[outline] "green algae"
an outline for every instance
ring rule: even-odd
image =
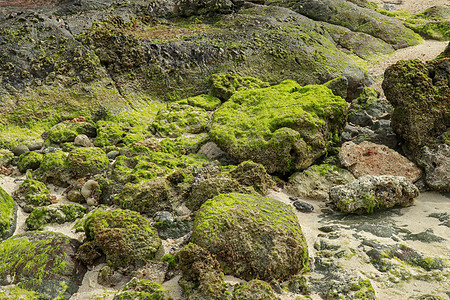
[[[36,178],[44,182],[49,183],[53,183],[62,186],[67,185],[68,176],[68,168],[66,164],[67,156],[65,152],[59,150],[54,152],[46,153],[44,156],[39,168],[36,171]]]
[[[250,77],[246,77],[240,76],[236,74],[229,74],[219,73],[217,74],[213,74],[210,79],[211,89],[210,93],[214,96],[224,101],[228,100],[232,95],[238,91],[241,91],[251,89],[269,87],[269,82],[264,82],[256,78]]]
[[[43,159],[43,155],[34,151],[31,151],[20,155],[17,165],[19,170],[22,173],[24,173],[29,169],[33,170],[38,169]]]
[[[0,186],[0,240],[5,239],[12,235],[15,227],[15,221],[16,205],[13,198],[2,188]]]
[[[40,181],[28,178],[24,180],[24,181],[19,187],[13,194],[13,196],[20,205],[27,205],[27,204],[35,206],[41,206],[50,205],[51,203],[47,196],[51,193],[50,192],[44,183]]]
[[[192,241],[216,255],[224,271],[246,279],[260,278],[265,280],[282,279],[299,272],[308,270],[308,252],[301,228],[291,208],[278,201],[263,197],[243,194],[232,193],[219,195],[205,202],[197,213],[193,228]],[[283,235],[289,242],[281,242]],[[272,239],[277,236],[277,242]]]
[[[19,287],[17,286],[12,286],[8,287],[4,287],[0,288],[0,299],[4,299],[25,300],[37,300],[41,299],[42,295],[39,294],[34,291],[27,290]]]
[[[61,122],[51,127],[48,131],[48,140],[53,143],[73,142],[76,136],[80,134],[85,134],[91,136],[96,134],[94,126],[92,124],[84,122],[77,122],[73,123],[67,122]]]
[[[17,146],[23,144],[28,145],[38,141],[42,141],[41,135],[45,130],[49,126],[40,126],[43,124],[36,124],[31,127],[26,126],[8,125],[0,125],[0,147],[8,149],[12,149]]]
[[[68,222],[72,222],[84,215],[86,208],[80,205],[76,204],[70,204],[66,205],[61,205],[41,207],[33,209],[33,210],[27,218],[25,222],[27,226],[28,230],[38,230],[42,229],[45,225],[54,223],[61,224]]]
[[[269,173],[278,172],[283,173],[307,167],[316,159],[325,153],[328,147],[328,137],[340,132],[346,119],[346,103],[341,97],[335,96],[326,86],[312,85],[302,87],[293,81],[287,80],[278,85],[266,88],[241,91],[235,94],[214,113],[211,129],[209,133],[212,139],[232,157],[240,162],[250,159],[265,166]]]
[[[135,278],[128,282],[124,287],[122,292],[114,296],[114,300],[133,300],[137,299],[146,300],[173,300],[166,289],[159,284],[147,279],[139,279]]]
[[[106,170],[109,165],[109,160],[105,152],[99,148],[91,147],[87,148],[78,148],[70,152],[68,156],[66,161],[67,169],[75,176],[80,177],[84,177],[88,175],[94,175]]]
[[[218,108],[221,104],[221,100],[218,98],[214,96],[207,94],[202,94],[197,96],[184,99],[175,102],[181,105],[188,105],[204,109],[207,111],[212,111]]]

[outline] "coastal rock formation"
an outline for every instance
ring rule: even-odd
[[[417,188],[404,177],[383,175],[384,176],[374,176],[366,175],[348,184],[334,187],[330,189],[330,198],[339,210],[346,213],[355,213],[359,214],[366,213],[372,213],[376,210],[384,209],[392,207],[396,205],[405,206],[411,205],[418,196],[419,192]]]

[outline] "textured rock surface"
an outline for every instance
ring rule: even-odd
[[[403,176],[407,178],[410,182],[414,182],[421,178],[422,172],[416,165],[395,151],[383,145],[379,145],[369,142],[363,142],[357,145],[352,142],[347,142],[342,145],[339,154],[339,158],[342,164],[352,172],[354,176],[358,178],[367,175],[382,175]]]
[[[404,177],[383,175],[384,176],[374,176],[366,175],[348,184],[334,187],[330,189],[330,198],[340,211],[348,213],[371,213],[376,210],[388,208],[398,205],[403,206],[408,206],[412,204],[414,199],[418,197],[419,193],[418,189]]]
[[[269,173],[283,173],[306,168],[316,159],[326,152],[333,138],[339,136],[345,123],[347,103],[340,97],[336,96],[326,87],[314,85],[302,87],[293,81],[287,80],[278,85],[266,88],[247,90],[235,94],[214,113],[211,128],[209,133],[213,140],[234,159],[240,162],[247,160],[252,160],[263,165]]]
[[[442,144],[432,149],[425,147],[422,149],[422,153],[417,159],[419,166],[423,167],[426,174],[425,179],[427,184],[432,188],[436,190],[446,192],[450,192],[450,146],[446,144]]]
[[[310,167],[302,172],[297,172],[289,177],[289,182],[285,189],[286,192],[295,196],[318,200],[328,200],[330,188],[337,185],[348,184],[356,178],[348,171],[332,165],[323,164],[321,165],[315,165]]]
[[[12,236],[16,228],[17,208],[13,198],[2,188],[0,186],[0,241]]]
[[[13,237],[0,243],[0,285],[17,284],[23,288],[35,291],[47,299],[69,299],[72,294],[76,292],[87,269],[75,257],[79,242],[61,234],[49,232],[27,232]]]
[[[234,193],[219,195],[204,203],[198,212],[193,226],[192,241],[197,244],[215,254],[225,272],[248,280],[258,278],[265,280],[277,279],[282,280],[301,271],[308,269],[308,249],[300,226],[290,207],[278,201],[263,197]]]

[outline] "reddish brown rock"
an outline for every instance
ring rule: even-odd
[[[378,176],[382,175],[403,176],[407,178],[410,182],[414,182],[421,178],[422,172],[415,164],[397,152],[383,145],[380,145],[365,141],[358,145],[352,142],[347,142],[342,145],[339,155],[342,165],[352,172],[354,176],[358,178],[365,175],[371,175]]]

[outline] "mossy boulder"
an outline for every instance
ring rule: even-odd
[[[366,213],[373,213],[374,211],[394,207],[395,205],[404,206],[410,206],[419,195],[419,191],[417,187],[408,181],[405,177],[384,175],[380,176],[374,176],[366,175],[347,184],[334,187],[330,189],[330,198],[339,210],[346,213],[355,213],[359,214]]]
[[[269,283],[260,280],[254,279],[244,284],[238,285],[234,288],[233,299],[238,300],[271,300],[278,299],[274,291]]]
[[[43,154],[38,153],[34,151],[30,151],[20,155],[17,165],[20,172],[25,173],[28,169],[35,170],[39,167],[43,159]]]
[[[83,134],[87,135],[89,137],[96,137],[96,129],[94,125],[90,123],[86,122],[61,122],[51,127],[47,132],[48,140],[52,143],[59,144],[67,142],[73,142],[78,135]]]
[[[85,266],[76,259],[75,255],[79,242],[62,234],[50,232],[29,232],[14,236],[0,243],[0,285],[5,285],[16,284],[21,288],[34,291],[40,294],[46,299],[68,299],[76,292],[81,284],[84,275],[87,270]]]
[[[3,240],[13,235],[16,227],[17,207],[13,199],[4,189],[0,187],[0,240]]]
[[[319,200],[329,200],[329,192],[331,188],[335,186],[349,183],[356,178],[348,171],[333,165],[325,164],[320,165],[314,165],[310,167],[302,172],[297,172],[289,177],[289,182],[285,189],[287,193],[291,194],[298,197]]]
[[[136,212],[118,209],[118,210],[109,211],[97,210],[88,216],[84,223],[84,230],[88,239],[78,250],[77,257],[88,264],[92,264],[104,254],[108,263],[114,267],[126,267],[141,266],[148,260],[153,259],[161,244],[157,231],[152,227],[146,219]]]
[[[246,161],[239,164],[235,169],[230,172],[231,177],[238,181],[241,185],[253,187],[256,191],[262,195],[266,195],[269,191],[269,189],[275,185],[275,183],[270,175],[266,171],[263,165],[250,161]]]
[[[97,131],[97,135],[94,141],[94,145],[100,147],[111,146],[115,145],[119,146],[128,145],[138,141],[143,140],[153,135],[149,132],[142,126],[138,126],[132,122],[126,120],[122,120],[100,120],[96,123]]]
[[[182,276],[179,282],[185,293],[191,299],[200,299],[217,300],[226,299],[224,285],[224,277],[219,263],[213,255],[203,248],[193,243],[190,243],[178,252],[178,259],[179,257],[178,267],[182,272]]]
[[[0,166],[6,166],[11,162],[14,157],[14,153],[9,150],[5,149],[0,149]]]
[[[16,286],[7,286],[9,287],[4,287],[0,288],[0,299],[12,299],[31,300],[37,300],[42,299],[42,295],[33,291],[24,289]]]
[[[348,1],[342,0],[326,0],[319,2],[311,0],[307,0],[300,2],[296,2],[284,0],[271,0],[266,2],[267,5],[274,5],[287,7],[312,19],[317,21],[321,21],[345,27],[353,31],[366,33],[382,40],[387,43],[392,45],[396,49],[418,44],[420,41],[420,37],[416,35],[413,31],[405,27],[401,21],[378,13],[370,9],[360,7]]]
[[[256,78],[239,76],[238,74],[229,74],[220,73],[216,74],[213,74],[210,79],[211,88],[210,93],[224,101],[228,100],[235,92],[242,90],[253,89],[258,88],[262,88],[270,86],[268,82],[264,82]]]
[[[50,192],[44,183],[40,181],[28,178],[24,180],[24,181],[19,187],[13,194],[14,198],[21,207],[28,205],[37,206],[44,206],[52,204],[48,197]]]
[[[114,198],[114,202],[122,208],[149,214],[152,214],[158,211],[165,210],[169,211],[173,210],[170,199],[170,184],[165,178],[156,178],[137,184],[128,183],[124,187],[119,195]]]
[[[193,186],[186,205],[189,209],[194,210],[198,210],[207,200],[211,199],[220,194],[232,193],[233,192],[248,194],[253,194],[257,195],[254,189],[250,187],[242,185],[236,180],[231,178],[225,177],[214,177],[212,178],[208,178]]]
[[[450,127],[450,89],[448,81],[450,62],[450,58],[441,58],[428,63],[424,63],[418,60],[412,60],[400,61],[386,69],[382,86],[387,99],[393,105],[394,109],[391,119],[393,129],[404,141],[404,145],[403,149],[405,153],[412,161],[416,161],[416,156],[419,155],[422,147],[427,146],[431,148],[439,144],[445,143],[445,135]]]
[[[214,113],[209,134],[214,141],[234,159],[239,162],[250,160],[262,164],[269,173],[287,173],[292,171],[306,168],[327,151],[335,137],[339,136],[345,124],[347,104],[343,98],[334,95],[330,89],[320,85],[311,85],[302,87],[297,83],[291,80],[286,80],[280,84],[266,88],[247,90],[236,93]]]
[[[192,241],[199,246],[203,247],[216,256],[225,273],[249,280],[258,278],[264,280],[283,280],[302,271],[308,270],[308,249],[301,228],[295,215],[290,207],[278,201],[260,196],[233,193],[219,195],[205,202],[198,212],[194,224],[192,236]]]
[[[166,109],[161,109],[158,113],[150,127],[154,133],[162,137],[169,137],[174,138],[186,134],[198,134],[206,131],[210,118],[206,110],[202,108],[190,106],[191,105],[181,105],[177,103],[169,103]]]
[[[45,225],[54,223],[61,224],[68,222],[72,222],[79,218],[83,217],[87,208],[77,204],[57,204],[43,207],[39,207],[34,209],[27,218],[25,222],[27,226],[28,230],[38,230],[42,229]]]
[[[105,152],[99,148],[91,147],[89,148],[78,148],[70,152],[68,156],[66,161],[68,170],[76,177],[84,177],[88,175],[94,175],[100,173],[104,171],[108,168],[109,164],[109,160]]]
[[[200,95],[177,101],[177,103],[182,104],[186,104],[195,107],[201,108],[207,111],[212,111],[219,107],[221,104],[221,100],[218,98],[212,95],[206,94],[202,94]]]
[[[450,40],[450,8],[443,6],[434,6],[427,9],[423,12],[419,14],[417,14],[406,20],[405,25],[413,30],[425,38],[431,39],[442,40]]]
[[[147,279],[140,279],[134,278],[124,286],[123,291],[115,295],[113,299],[116,300],[173,300],[166,289],[159,284]]]
[[[67,186],[71,179],[66,162],[67,158],[67,154],[61,150],[53,152],[47,153],[44,156],[39,168],[36,171],[36,178],[46,183],[51,183],[60,186]]]

